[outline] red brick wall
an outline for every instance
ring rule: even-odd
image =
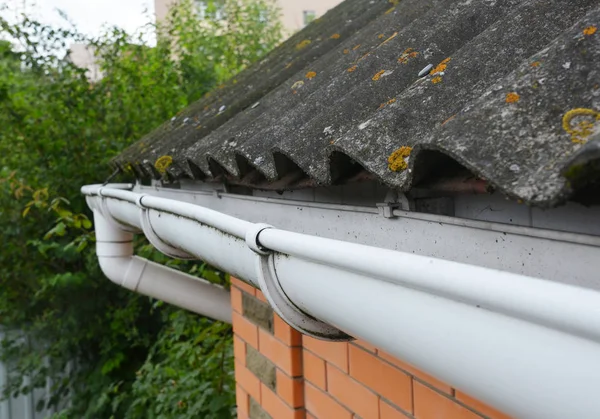
[[[260,292],[239,280],[232,279],[232,296],[238,413],[238,419],[301,419],[399,419],[403,418],[430,419],[509,419],[509,417],[403,362],[365,342],[334,343],[317,340],[300,334],[287,325],[269,308]]]

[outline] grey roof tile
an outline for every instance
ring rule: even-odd
[[[387,185],[406,190],[437,172],[443,175],[446,155],[510,196],[538,206],[556,206],[589,182],[569,179],[573,166],[584,165],[587,179],[598,169],[598,151],[595,143],[584,145],[600,128],[600,32],[585,29],[600,26],[600,6],[597,0],[479,0],[403,0],[391,9],[387,1],[348,0],[282,45],[259,63],[238,75],[237,81],[194,104],[119,156],[115,162],[122,167],[131,164],[139,176],[161,176],[153,165],[162,156],[171,156],[173,163],[167,172],[171,178],[188,177],[201,179],[221,176],[254,187],[295,187],[334,183],[365,170]],[[430,63],[435,67],[429,75],[419,78],[419,72]]]

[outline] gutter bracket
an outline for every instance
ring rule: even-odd
[[[414,211],[415,207],[414,200],[410,198],[405,194],[396,190],[390,190],[387,194],[385,198],[383,203],[377,203],[376,205],[379,209],[380,215],[384,217],[389,219],[398,217],[394,214],[394,210],[398,209],[404,211]]]
[[[264,224],[257,224],[246,234],[246,242],[250,249],[254,251],[257,255],[256,264],[256,271],[260,289],[275,312],[287,323],[296,330],[303,334],[322,340],[335,341],[349,341],[355,339],[334,327],[302,312],[288,297],[282,288],[275,269],[275,253],[265,248],[260,245],[259,236],[262,231],[273,228],[274,227]]]
[[[108,224],[115,228],[131,233],[136,234],[139,232],[137,230],[131,227],[121,223],[115,219],[112,215],[111,211],[109,210],[107,205],[106,198],[102,193],[104,188],[99,188],[97,193],[100,198],[100,212],[103,216]]]
[[[140,217],[142,229],[144,234],[150,243],[158,250],[162,253],[172,258],[184,260],[196,260],[197,258],[190,254],[172,246],[163,241],[156,233],[152,227],[150,219],[150,211],[144,206],[142,202],[145,195],[141,195],[136,201],[136,205],[139,207],[141,212]]]

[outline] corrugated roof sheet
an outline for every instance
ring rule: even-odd
[[[225,179],[254,187],[291,187],[342,182],[365,171],[390,186],[406,190],[432,176],[442,176],[453,160],[513,198],[538,206],[554,206],[598,181],[600,117],[600,9],[599,0],[400,0],[347,0],[226,85],[197,102],[125,151],[114,162],[122,168],[132,167],[138,177],[160,177],[166,165],[168,178]],[[433,64],[433,70],[424,77],[417,76],[426,65]]]

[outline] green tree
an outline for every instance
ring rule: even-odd
[[[171,307],[121,289],[104,278],[97,265],[93,247],[94,236],[86,205],[78,190],[83,184],[96,183],[108,177],[108,161],[126,147],[266,53],[278,42],[280,34],[276,8],[271,0],[239,0],[205,1],[200,12],[192,0],[182,0],[159,27],[149,24],[133,35],[112,27],[99,37],[91,40],[71,28],[51,28],[25,16],[16,24],[0,19],[1,37],[12,42],[0,42],[0,238],[3,244],[0,254],[0,322],[6,331],[0,355],[11,368],[10,384],[6,395],[30,392],[46,385],[46,377],[53,377],[52,397],[47,402],[55,407],[68,396],[72,403],[58,415],[65,418],[211,418],[231,416],[234,402],[230,327]],[[67,45],[73,42],[88,43],[96,53],[104,78],[90,83],[84,70],[76,67],[64,56]],[[203,264],[180,263],[162,256],[141,240],[137,246],[139,254],[226,285],[228,278]],[[154,45],[145,41],[159,34]],[[26,386],[25,376],[32,377]]]

